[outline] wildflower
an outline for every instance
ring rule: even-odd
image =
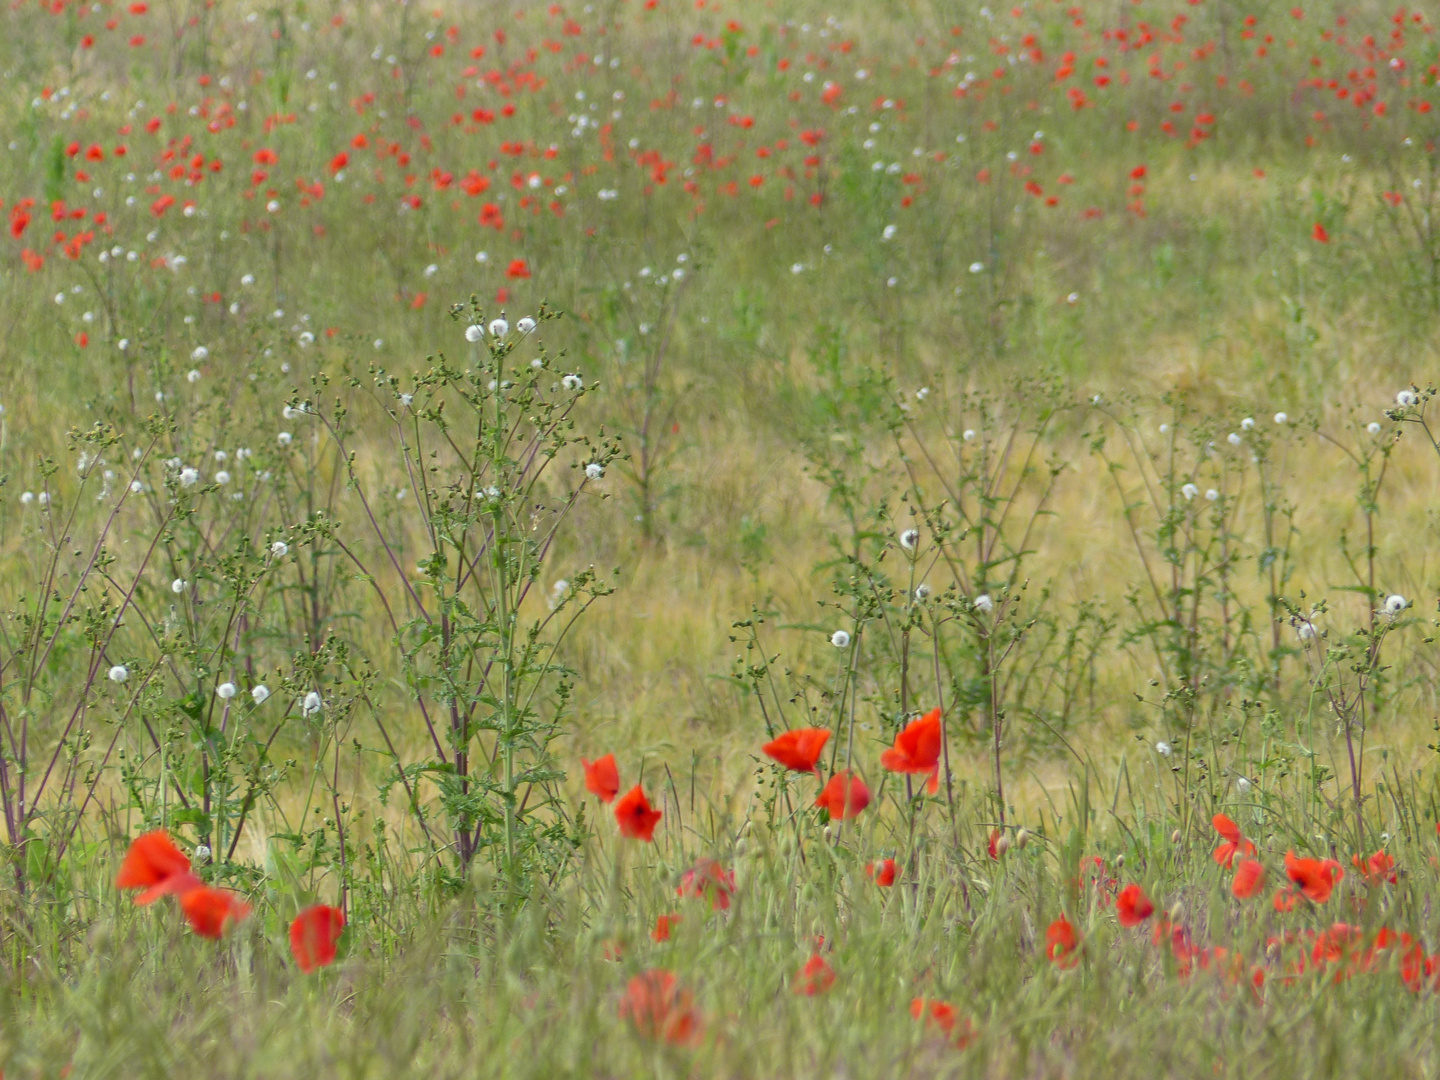
[[[918,545],[919,537],[918,529],[912,529],[904,530],[900,535],[899,539],[902,549],[908,551],[914,551]]]
[[[827,961],[817,952],[811,956],[803,966],[792,984],[793,993],[805,996],[815,996],[830,989],[836,981],[836,975]]]
[[[1172,752],[1172,746],[1167,742],[1162,740],[1156,742],[1155,747],[1156,752],[1165,757],[1169,757]]]
[[[1079,961],[1078,951],[1079,940],[1076,930],[1063,914],[1047,927],[1046,936],[1046,956],[1060,968],[1073,968]]]
[[[112,682],[119,683],[123,683],[127,681],[129,676],[128,668],[124,665],[114,665],[109,670],[108,677]]]
[[[603,478],[604,474],[604,466],[597,462],[590,462],[585,467],[585,475],[588,480],[597,480]]]
[[[1313,903],[1322,904],[1328,900],[1336,883],[1343,878],[1344,872],[1336,860],[1321,860],[1296,857],[1292,851],[1286,851],[1285,863],[1287,875]]]
[[[990,613],[994,608],[994,603],[991,597],[987,594],[981,594],[975,598],[974,603],[975,608],[983,613]]]
[[[817,798],[815,805],[827,809],[832,820],[842,820],[856,816],[868,806],[871,798],[869,789],[860,777],[848,772],[838,772],[832,776]]]
[[[1192,483],[1187,483],[1182,486],[1181,491],[1182,496],[1188,501],[1192,501],[1199,492],[1198,487]]]
[[[1274,423],[1278,425],[1283,425],[1287,423],[1288,417],[1286,413],[1282,411],[1283,412],[1277,412],[1274,416]]]
[[[1244,837],[1238,825],[1226,815],[1217,813],[1212,819],[1212,825],[1225,842],[1215,849],[1213,856],[1215,862],[1226,869],[1230,869],[1237,854],[1254,857],[1256,850],[1254,844]]]
[[[288,553],[288,544],[283,541],[277,540],[270,545],[270,553],[273,558],[284,558]]]
[[[338,908],[318,903],[301,911],[291,923],[289,934],[292,954],[300,970],[305,974],[334,962],[337,951],[337,943],[346,924],[345,914]]]
[[[228,700],[234,697],[237,692],[237,687],[232,682],[225,682],[220,685],[216,691],[217,696],[223,700]]]
[[[977,261],[969,265],[969,271],[973,274],[981,273],[984,269],[984,263]]]
[[[209,352],[207,347],[202,345],[196,347],[192,352],[192,360],[199,362],[208,358]]]
[[[675,975],[665,969],[650,969],[639,974],[630,980],[619,1008],[621,1017],[630,1020],[642,1036],[682,1045],[692,1045],[700,1040],[701,1028],[700,1018],[689,993],[679,988]]]
[[[937,707],[922,717],[912,721],[897,734],[894,746],[881,754],[881,765],[889,771],[913,774],[930,774],[927,789],[932,794],[938,791],[939,761],[942,748],[941,710]]]
[[[652,808],[641,786],[638,784],[615,804],[615,815],[622,835],[631,839],[636,839],[646,842],[652,842],[654,830],[661,818],[663,812]]]
[[[1247,858],[1242,860],[1237,867],[1232,885],[1232,893],[1238,899],[1249,899],[1259,894],[1265,885],[1265,871],[1263,865],[1256,860]]]
[[[799,772],[816,772],[816,763],[831,733],[827,729],[803,728],[784,732],[761,748],[764,753],[788,769]]]
[[[972,441],[976,438],[977,432],[973,429],[965,429],[962,433],[962,440],[967,442]]]
[[[1131,883],[1123,888],[1116,897],[1115,904],[1117,919],[1122,927],[1132,927],[1138,925],[1154,913],[1154,905],[1138,884]]]
[[[579,374],[566,374],[562,379],[562,385],[566,390],[573,391],[577,391],[583,388],[583,379]]]
[[[184,891],[199,883],[192,873],[190,860],[179,850],[164,830],[156,830],[139,836],[131,843],[116,879],[116,887],[123,890],[138,889],[144,890],[134,899],[137,905],[148,905],[163,896]]]
[[[291,433],[287,431],[280,431],[277,437],[278,442],[283,446],[287,446],[291,444],[293,438]]]
[[[196,846],[194,853],[196,862],[209,862],[212,856],[212,850],[208,845],[200,844]]]
[[[1272,901],[1275,911],[1282,913],[1290,912],[1299,904],[1300,895],[1293,888],[1286,886],[1277,890]]]
[[[851,638],[850,634],[844,630],[837,630],[831,635],[830,640],[832,646],[841,649],[847,648],[850,644]]]
[[[878,864],[872,863],[866,864],[866,874],[880,887],[892,887],[896,878],[897,868],[894,858],[882,859]]]
[[[192,467],[187,467],[181,470],[179,477],[181,485],[185,487],[192,486],[198,482],[199,478],[198,470]]]
[[[519,333],[527,335],[536,329],[537,324],[536,320],[527,316],[520,319],[516,324],[516,328]]]
[[[603,802],[608,803],[614,800],[619,790],[619,777],[614,755],[610,753],[592,762],[581,759],[585,777],[585,787]]]
[[[1388,853],[1382,850],[1365,859],[1358,855],[1352,856],[1352,863],[1359,872],[1366,875],[1372,888],[1386,882],[1396,884],[1399,877],[1395,870],[1395,859]]]
[[[1241,421],[1241,425],[1242,430],[1249,431],[1254,429],[1255,425],[1255,419],[1248,417]]]
[[[498,318],[491,321],[489,325],[488,330],[491,336],[497,338],[503,338],[508,334],[509,328],[508,322],[502,318]]]
[[[202,885],[180,894],[180,906],[193,931],[200,936],[212,939],[220,939],[232,926],[248,917],[251,907],[239,899],[235,893]]]
[[[672,928],[682,920],[682,915],[673,913],[657,915],[656,923],[650,934],[653,941],[660,943],[670,940]]]
[[[321,711],[323,704],[321,696],[318,692],[312,690],[306,694],[302,702],[302,714],[308,716]]]
[[[481,326],[477,325],[471,325],[466,328],[465,333],[465,337],[468,342],[474,343],[480,341],[483,336],[483,330]]]
[[[1236,778],[1236,786],[1239,793],[1243,795],[1247,794],[1251,791],[1252,785],[1251,781],[1243,776]]]
[[[270,697],[270,690],[264,683],[255,685],[250,694],[256,705],[260,705]]]
[[[198,383],[202,376],[198,370],[193,369],[188,372],[186,377],[188,382],[192,384]]]
[[[1418,399],[1416,394],[1411,389],[1403,389],[1397,393],[1395,400],[1398,405],[1403,408],[1407,408],[1416,404]]]
[[[172,581],[170,586],[172,593],[178,595],[184,592],[188,584],[184,579],[177,578]]]
[[[936,1027],[961,1050],[965,1048],[976,1038],[976,1033],[970,1020],[959,1017],[953,1005],[945,1002],[927,1000],[924,996],[912,999],[910,1010],[915,1019],[924,1021],[926,1025]]]
[[[1386,597],[1384,604],[1384,609],[1387,614],[1393,615],[1397,614],[1407,606],[1408,602],[1402,595],[1395,594]]]
[[[1381,431],[1381,425],[1377,422],[1372,421],[1367,426],[1367,432],[1372,435],[1378,435]]]
[[[702,859],[685,871],[677,888],[677,895],[683,898],[704,898],[709,900],[712,910],[727,910],[735,890],[734,872],[725,870],[718,861],[711,859]]]

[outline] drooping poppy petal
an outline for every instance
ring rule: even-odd
[[[1226,869],[1230,869],[1237,855],[1253,856],[1257,853],[1254,844],[1244,837],[1238,825],[1226,815],[1217,813],[1211,821],[1215,829],[1225,842],[1218,846],[1213,853],[1214,862]]]
[[[602,802],[609,803],[618,795],[620,783],[618,771],[613,752],[592,762],[581,759],[585,775],[585,783],[587,790],[596,795]]]
[[[727,871],[715,859],[703,859],[684,872],[676,892],[680,897],[709,898],[713,910],[728,910],[735,888],[734,871]]]
[[[292,955],[301,971],[307,973],[334,962],[337,952],[337,944],[346,922],[345,915],[339,908],[327,905],[317,904],[302,910],[291,923],[289,932]]]
[[[1216,832],[1225,840],[1231,843],[1237,844],[1242,840],[1243,835],[1237,823],[1226,815],[1222,813],[1216,813],[1212,819],[1212,824]]]
[[[1079,940],[1076,929],[1063,914],[1050,924],[1046,933],[1046,956],[1059,967],[1064,968],[1074,967],[1079,961],[1078,948]]]
[[[869,789],[857,775],[842,771],[833,775],[817,798],[815,805],[827,809],[832,820],[842,820],[855,817],[869,805],[871,797]]]
[[[252,909],[233,892],[202,885],[182,894],[179,900],[180,906],[193,931],[200,936],[217,940],[224,935],[230,927],[244,920]]]
[[[1115,898],[1115,907],[1118,921],[1122,927],[1135,927],[1153,914],[1154,906],[1138,884],[1132,883],[1123,888]]]
[[[1238,899],[1250,899],[1259,894],[1265,886],[1265,871],[1263,865],[1254,859],[1243,859],[1237,867],[1232,885],[1232,893]]]
[[[680,988],[673,973],[663,969],[650,969],[631,978],[620,1004],[620,1015],[633,1023],[639,1033],[644,1037],[683,1045],[698,1042],[701,1034],[700,1018],[689,993]]]
[[[894,858],[887,858],[877,863],[866,864],[866,872],[875,882],[878,886],[889,887],[893,885],[896,877],[896,864]]]
[[[815,996],[830,989],[836,981],[836,976],[830,964],[819,953],[815,953],[807,960],[792,984],[793,993],[805,996]]]
[[[893,746],[882,753],[881,764],[887,771],[916,774],[935,773],[930,782],[932,792],[938,788],[938,765],[942,749],[941,709],[937,708],[910,723],[897,735]]]
[[[816,764],[831,733],[826,729],[804,728],[784,732],[761,748],[764,753],[788,769],[799,772],[814,772]]]
[[[652,808],[641,786],[637,784],[615,804],[615,815],[622,835],[628,838],[649,842],[653,840],[654,829],[662,816],[662,811]]]
[[[117,887],[124,890],[143,889],[148,890],[136,899],[138,904],[147,904],[173,890],[155,891],[171,879],[180,882],[180,875],[190,874],[191,862],[176,846],[164,830],[156,830],[139,836],[131,843],[116,879]]]

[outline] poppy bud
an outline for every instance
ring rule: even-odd
[[[1014,842],[1017,849],[1024,849],[1027,845],[1031,836],[1027,829],[1022,827],[1016,833]]]
[[[1172,834],[1171,838],[1172,844],[1178,846],[1181,840],[1181,833],[1179,829],[1176,829]]]
[[[1178,923],[1182,919],[1184,912],[1183,903],[1178,902],[1172,906],[1169,912],[1169,918],[1172,923]]]
[[[823,837],[828,844],[833,838],[833,827],[828,823],[823,830]]]
[[[737,859],[744,856],[748,848],[747,842],[743,837],[735,844],[735,855]]]
[[[1123,853],[1116,856],[1114,860],[1114,864],[1117,869],[1123,868],[1125,861]]]
[[[995,845],[997,856],[1003,857],[1012,844],[1009,835],[1003,833],[997,840]]]

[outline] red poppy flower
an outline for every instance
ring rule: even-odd
[[[655,926],[651,933],[652,940],[658,943],[669,941],[673,927],[681,921],[682,916],[678,914],[662,914],[657,917]]]
[[[345,915],[338,907],[317,904],[301,911],[291,923],[289,934],[292,954],[301,972],[309,973],[318,967],[327,966],[335,960],[338,940],[346,923]]]
[[[1300,895],[1292,887],[1286,886],[1275,891],[1272,902],[1274,909],[1278,912],[1283,913],[1292,911],[1299,903]]]
[[[1285,858],[1285,867],[1288,876],[1308,899],[1317,904],[1323,904],[1328,900],[1336,883],[1343,878],[1344,872],[1336,860],[1320,860],[1296,857],[1292,851],[1287,851]]]
[[[1384,851],[1379,851],[1365,860],[1359,855],[1352,856],[1352,863],[1359,872],[1366,875],[1372,887],[1385,882],[1395,884],[1398,880],[1393,856]]]
[[[836,976],[832,968],[820,953],[816,953],[809,958],[797,975],[792,985],[793,993],[805,996],[815,996],[830,989],[836,981]]]
[[[1244,837],[1238,825],[1226,815],[1217,813],[1212,820],[1212,825],[1225,842],[1215,849],[1213,856],[1216,863],[1226,869],[1230,869],[1237,854],[1252,856],[1256,853],[1255,845]]]
[[[1328,243],[1330,239],[1328,232],[1321,223],[1317,222],[1313,225],[1312,232],[1312,238],[1319,243]]]
[[[1238,899],[1249,899],[1259,894],[1265,884],[1265,871],[1263,865],[1253,859],[1243,859],[1237,867],[1232,885],[1232,893]]]
[[[894,858],[887,858],[876,864],[872,863],[866,865],[866,872],[875,882],[878,886],[889,887],[893,885],[896,877],[896,864]]]
[[[933,795],[938,789],[939,761],[942,749],[941,710],[937,708],[910,723],[897,736],[893,747],[884,751],[881,757],[881,765],[889,771],[913,774],[931,774],[927,788]]]
[[[653,809],[641,787],[639,783],[616,803],[615,814],[622,836],[651,843],[655,827],[662,817],[662,811]]]
[[[832,820],[842,820],[855,817],[868,806],[871,798],[869,789],[859,777],[847,772],[840,772],[833,775],[817,798],[815,805],[827,809]]]
[[[816,770],[816,764],[831,733],[827,729],[803,728],[784,732],[761,748],[764,753],[788,769],[799,772],[812,772]]]
[[[201,885],[182,894],[179,901],[182,910],[193,931],[200,936],[212,939],[219,939],[234,925],[248,917],[251,908],[232,892]]]
[[[1138,925],[1154,913],[1154,905],[1138,884],[1131,883],[1123,888],[1115,898],[1115,907],[1118,921],[1122,927],[1132,927]]]
[[[930,1026],[936,1027],[960,1049],[966,1048],[977,1036],[971,1021],[958,1015],[953,1005],[945,1002],[928,1000],[922,996],[912,1000],[910,1008],[912,1016]]]
[[[996,828],[991,830],[988,836],[987,849],[988,858],[998,861],[1001,854],[999,843],[1004,831],[1000,829]]]
[[[699,1042],[701,1032],[700,1019],[689,993],[679,988],[675,975],[665,969],[649,969],[631,979],[620,1005],[620,1016],[631,1021],[642,1036],[682,1045]]]
[[[117,877],[116,884],[119,889],[143,889],[134,902],[138,905],[150,904],[164,895],[183,893],[202,883],[192,874],[190,860],[177,848],[164,830],[156,830],[136,838],[128,850]]]
[[[714,859],[702,859],[684,873],[676,893],[683,898],[709,898],[713,910],[727,910],[735,888],[734,872],[726,870]]]
[[[1079,961],[1078,949],[1079,939],[1076,930],[1063,914],[1046,929],[1046,956],[1060,968],[1073,968]]]
[[[514,259],[510,263],[506,271],[507,278],[516,279],[527,279],[531,277],[531,272],[525,260],[521,259]]]
[[[614,756],[612,752],[592,762],[581,759],[585,775],[585,787],[603,802],[609,803],[618,795],[620,781]]]

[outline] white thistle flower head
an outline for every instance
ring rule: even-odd
[[[974,607],[981,612],[988,613],[994,610],[994,603],[991,597],[987,594],[982,593],[974,599]]]
[[[1254,429],[1255,425],[1255,419],[1248,417],[1241,421],[1241,425],[1242,430],[1249,431]]]
[[[200,844],[194,850],[194,861],[202,863],[208,862],[212,856],[212,850],[208,845]]]
[[[1367,426],[1368,433],[1372,435],[1378,435],[1381,431],[1381,425],[1377,422],[1372,421]]]
[[[200,371],[193,369],[188,372],[186,377],[188,382],[192,384],[198,383],[202,377]]]
[[[140,480],[136,479],[131,482],[129,489],[131,493],[140,494],[144,489],[144,485]]]
[[[1218,490],[1212,488],[1205,491],[1205,497],[1207,500],[1212,502],[1217,501],[1220,497]]]
[[[1181,487],[1181,495],[1188,501],[1193,500],[1199,493],[1198,487],[1192,483],[1187,483]]]
[[[565,389],[571,391],[580,391],[583,387],[583,379],[579,374],[566,374],[562,379],[562,384]]]
[[[1288,421],[1288,417],[1286,413],[1282,411],[1283,412],[1277,412],[1274,416],[1274,422],[1278,425],[1285,425]]]
[[[604,468],[599,462],[590,462],[585,467],[585,474],[588,480],[597,480],[603,477],[604,473]]]
[[[1160,434],[1165,435],[1169,433],[1170,429],[1170,425],[1163,421],[1158,428]]]
[[[291,433],[287,431],[282,431],[278,433],[277,439],[281,446],[287,446],[291,444],[293,437]]]
[[[974,429],[965,429],[962,434],[962,439],[965,441],[973,441],[976,437],[976,433]]]
[[[893,239],[897,231],[897,226],[891,224],[884,227],[882,234],[882,239],[886,241]]]
[[[183,578],[177,578],[172,581],[170,586],[172,593],[179,595],[185,591],[188,583]]]
[[[1155,743],[1155,750],[1162,756],[1169,757],[1172,752],[1172,748],[1168,742],[1162,740]]]
[[[124,665],[115,665],[110,668],[108,674],[110,681],[117,683],[123,683],[127,681],[129,677],[129,673],[128,668]]]
[[[1242,440],[1239,434],[1231,432],[1227,437],[1229,444],[1233,446],[1238,446],[1241,444]]]
[[[28,505],[35,501],[35,494],[30,491],[24,491],[20,497],[21,504]]]
[[[537,323],[535,319],[527,316],[518,320],[516,328],[520,334],[528,334],[535,330]]]
[[[478,325],[470,325],[465,330],[465,337],[468,342],[474,343],[480,341],[483,336],[483,328]]]
[[[209,352],[207,347],[202,345],[196,347],[192,352],[192,360],[197,362],[202,361],[208,358]]]
[[[251,692],[252,698],[256,705],[262,704],[270,695],[270,690],[264,683],[255,685]]]
[[[488,330],[491,336],[497,338],[503,338],[509,333],[509,324],[504,318],[498,318],[491,321],[489,325]]]
[[[1313,623],[1307,620],[1300,623],[1297,628],[1297,635],[1303,641],[1308,642],[1314,640],[1317,635],[1317,630]]]
[[[831,635],[830,640],[832,646],[841,649],[847,648],[851,641],[851,635],[846,631],[842,629],[836,631]]]
[[[215,479],[217,483],[223,486],[228,484],[231,479],[231,474],[226,470],[221,469],[215,475]]]
[[[216,691],[217,696],[223,700],[228,700],[234,697],[237,692],[237,687],[232,682],[225,682],[220,685]]]
[[[1384,604],[1384,609],[1387,614],[1394,615],[1405,609],[1408,603],[1405,597],[1398,594],[1393,594],[1386,597]]]
[[[312,690],[306,694],[301,704],[302,712],[304,715],[308,716],[321,711],[323,704],[321,696],[318,692]]]
[[[277,540],[270,545],[270,554],[275,558],[284,558],[288,553],[288,545],[285,541]]]
[[[1250,780],[1243,776],[1239,776],[1236,780],[1237,791],[1242,795],[1249,794],[1252,788],[1252,784]]]
[[[198,470],[192,467],[187,467],[181,470],[179,478],[181,485],[187,487],[192,486],[198,482],[199,478]]]
[[[1397,405],[1407,408],[1416,404],[1417,400],[1417,396],[1411,389],[1403,389],[1397,393],[1395,398]]]
[[[413,394],[407,393],[402,393],[400,396],[400,401],[403,408],[410,408],[413,402]]]
[[[922,603],[930,597],[932,590],[928,583],[922,583],[916,587],[914,594],[917,601]]]
[[[984,263],[977,261],[971,263],[968,270],[973,274],[977,274],[983,272],[984,268]]]
[[[913,551],[917,548],[920,536],[918,529],[913,528],[902,531],[899,537],[899,541],[902,548],[907,551]]]

